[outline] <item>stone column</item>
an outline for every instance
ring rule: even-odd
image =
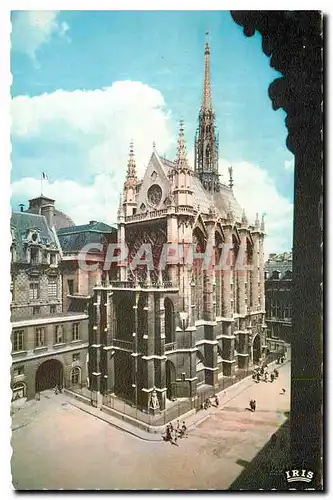
[[[161,410],[165,409],[166,397],[166,357],[164,353],[165,351],[165,321],[164,294],[159,294],[155,301],[156,315],[155,345],[155,355],[156,353],[155,363],[154,384],[159,401]]]
[[[252,306],[254,311],[258,311],[258,296],[259,286],[258,288],[259,274],[259,232],[253,232],[252,236],[254,243],[253,254],[253,258],[252,281],[252,287],[251,285],[252,293]]]
[[[245,291],[245,283],[246,273],[244,265],[245,264],[246,246],[246,230],[240,227],[239,231],[241,243],[239,250],[239,255],[235,265],[237,277],[238,286],[239,306],[239,314],[243,316],[246,314]]]
[[[106,343],[104,349],[106,352],[107,374],[107,383],[106,388],[107,392],[112,393],[114,392],[115,375],[114,368],[114,359],[113,342],[116,317],[113,295],[113,293],[109,293],[107,299],[107,309],[106,313],[107,321],[107,334]]]
[[[226,318],[232,318],[231,305],[232,294],[231,291],[231,260],[230,260],[232,244],[232,235],[231,226],[224,227],[225,239],[225,243],[223,247],[222,252],[220,267],[222,267],[223,280],[222,295],[222,316]],[[231,334],[231,322],[228,327],[228,333]]]
[[[118,227],[118,244],[121,248],[126,245],[125,231],[125,227],[124,223],[120,223]],[[119,265],[118,278],[122,281],[126,281],[127,279],[127,258],[125,263],[124,261],[123,263],[123,258]]]
[[[147,307],[143,309],[147,310],[148,317],[147,326],[147,332],[144,336],[145,344],[145,352],[141,359],[146,366],[143,367],[143,378],[142,382],[143,386],[142,390],[141,399],[143,406],[148,409],[151,391],[154,386],[154,373],[155,369],[154,365],[155,347],[155,313],[154,292],[147,292]]]
[[[92,394],[92,399],[91,404],[97,407],[100,407],[102,403],[101,388],[101,376],[102,374],[100,368],[101,355],[100,351],[101,347],[101,316],[100,312],[101,302],[101,291],[96,289],[94,296],[94,300],[93,307],[95,311],[93,315],[94,319],[94,323],[92,326],[92,333],[91,337],[92,343],[89,347],[89,361],[91,364],[91,373],[89,374],[91,386]]]
[[[215,272],[215,255],[214,251],[215,245],[215,233],[214,231],[215,223],[212,219],[206,222],[206,227],[208,235],[207,240],[206,253],[206,257],[203,262],[204,270],[204,319],[208,321],[214,321],[216,318],[214,309],[213,305],[214,301],[214,294]]]
[[[260,292],[260,310],[265,311],[265,293],[264,272],[264,234],[262,233],[259,238],[259,274],[260,286],[259,284]]]
[[[177,218],[176,216],[174,207],[169,207],[168,211],[167,226],[167,243],[171,249],[178,249],[178,254],[179,256],[179,250],[178,243],[179,245],[178,232]],[[174,286],[179,286],[178,279],[178,266],[177,259],[178,261],[178,256],[176,256],[175,262],[167,265],[168,276]]]

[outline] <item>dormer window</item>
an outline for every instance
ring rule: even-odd
[[[50,256],[50,265],[56,265],[57,263],[56,254],[51,253]]]
[[[31,248],[30,251],[30,263],[33,265],[37,265],[39,262],[39,249],[35,248]]]

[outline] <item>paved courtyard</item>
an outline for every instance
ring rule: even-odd
[[[179,447],[163,442],[150,442],[126,433],[99,419],[71,405],[72,399],[66,395],[56,395],[51,392],[42,393],[41,401],[27,403],[24,408],[14,413],[12,427],[12,464],[13,486],[17,489],[172,489],[228,489],[245,468],[254,458],[280,426],[285,422],[290,402],[290,362],[280,368],[280,378],[273,383],[249,384],[249,380],[239,383],[233,399],[223,396],[226,402],[219,407],[198,413],[198,423],[190,428],[188,439],[178,439]],[[245,409],[251,397],[257,400],[257,410],[253,413]],[[282,388],[287,389],[284,395],[280,394]]]

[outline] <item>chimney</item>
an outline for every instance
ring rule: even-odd
[[[91,220],[89,223],[89,225],[93,225],[97,224],[97,221],[95,220]]]
[[[54,216],[54,204],[45,204],[40,207],[41,215],[45,216],[49,228],[52,228],[54,224],[53,220]]]
[[[19,203],[20,211],[20,212],[24,212],[24,206],[25,206],[22,202],[20,205]]]

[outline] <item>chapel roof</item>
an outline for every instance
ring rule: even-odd
[[[236,199],[231,188],[221,183],[220,186],[220,192],[210,193],[205,190],[200,180],[197,176],[193,176],[193,180],[192,184],[193,190],[193,200],[195,209],[203,213],[208,213],[211,206],[214,205],[222,218],[227,218],[227,212],[231,209],[236,220],[241,220],[242,214],[242,209]],[[167,177],[171,170],[176,164],[172,161],[158,154],[158,156]]]

